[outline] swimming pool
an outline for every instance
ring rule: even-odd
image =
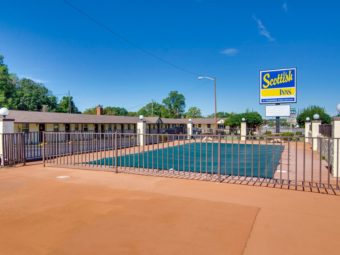
[[[215,143],[190,143],[186,144],[138,152],[137,148],[134,153],[113,157],[106,158],[89,162],[90,164],[111,166],[131,167],[149,169],[183,171],[201,173],[217,174],[219,168],[222,175],[247,176],[267,178],[272,178],[280,162],[281,155],[283,151],[284,147],[280,145],[251,144]]]

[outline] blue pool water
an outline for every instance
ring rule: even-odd
[[[270,145],[232,144],[202,143],[192,143],[181,145],[165,148],[146,151],[138,153],[137,149],[131,154],[112,157],[90,162],[90,164],[107,165],[142,168],[167,170],[198,172],[214,174],[218,174],[218,165],[220,165],[220,174],[225,175],[254,176],[257,177],[272,178],[279,163],[283,150],[283,146],[279,145]],[[218,155],[218,146],[220,146],[220,155]]]

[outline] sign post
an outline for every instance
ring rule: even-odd
[[[297,103],[296,90],[296,68],[289,68],[285,69],[270,70],[260,71],[260,104],[275,104],[278,108],[282,104]],[[280,133],[280,117],[283,116],[279,114],[274,116],[267,115],[267,108],[266,110],[266,117],[275,117],[276,121],[276,133]]]
[[[276,133],[279,134],[280,132],[280,116],[276,116]],[[281,104],[277,104],[275,105],[279,105]]]

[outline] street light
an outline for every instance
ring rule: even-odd
[[[340,114],[340,103],[336,105],[338,106],[336,107],[339,114]]]
[[[215,131],[217,131],[217,107],[216,90],[216,79],[215,77],[205,76],[198,76],[199,81],[200,80],[207,79],[213,81],[214,81],[214,119],[215,127]]]
[[[313,115],[313,119],[315,120],[319,120],[320,117],[319,114],[318,115],[317,113]]]
[[[9,112],[10,111],[6,108],[1,108],[0,111],[0,115],[3,116],[4,119],[8,116]]]

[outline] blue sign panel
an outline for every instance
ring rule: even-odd
[[[268,70],[264,71],[260,71],[260,104],[265,104],[286,103],[297,103],[296,76],[296,68],[287,68],[289,69]]]

